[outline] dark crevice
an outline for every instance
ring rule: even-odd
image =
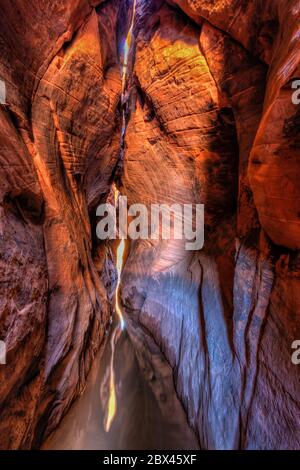
[[[3,202],[3,206],[5,211],[14,214],[14,216],[21,220],[26,224],[42,225],[44,222],[45,211],[44,210],[44,201],[42,201],[33,194],[27,191],[16,195],[8,194],[4,197]]]

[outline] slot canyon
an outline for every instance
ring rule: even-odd
[[[0,365],[0,450],[112,449],[293,450],[300,448],[300,366],[292,362],[293,343],[300,340],[300,104],[293,103],[294,83],[300,80],[300,0],[0,0],[0,78],[5,87],[5,100],[0,107],[0,339],[6,347],[6,363]],[[204,204],[204,248],[190,252],[181,239],[144,239],[100,240],[97,231],[99,205],[109,203],[118,210],[120,196],[127,196],[128,206],[141,203],[149,208],[154,204]]]

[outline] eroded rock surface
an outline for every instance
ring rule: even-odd
[[[283,1],[283,0],[260,2],[261,1],[245,2],[238,0],[219,1],[185,0],[173,0],[169,3],[177,5],[201,25],[205,21],[226,33],[233,39],[245,47],[254,57],[258,57],[269,65],[269,73],[265,91],[264,107],[252,152],[249,167],[252,189],[261,224],[274,243],[287,247],[293,250],[299,249],[299,216],[296,202],[299,197],[299,165],[297,165],[297,156],[299,145],[297,126],[299,119],[299,108],[293,104],[291,97],[292,82],[299,77],[300,48],[299,43],[299,2],[295,0]],[[286,223],[290,229],[286,231]]]
[[[7,346],[7,366],[1,366],[0,394],[1,400],[1,448],[26,448],[36,444],[56,426],[76,396],[82,392],[91,363],[103,340],[111,312],[111,308],[103,282],[94,264],[93,257],[96,253],[93,246],[89,214],[109,190],[109,181],[118,157],[119,124],[117,111],[121,87],[120,69],[117,54],[117,24],[120,1],[111,1],[109,5],[82,0],[74,2],[35,2],[19,1],[12,7],[8,2],[2,2],[1,51],[1,77],[7,88],[7,105],[1,108],[1,314],[0,334]],[[102,265],[105,265],[105,249],[102,253]]]
[[[198,253],[188,253],[181,242],[133,242],[123,277],[123,299],[130,327],[144,331],[147,355],[156,342],[173,368],[175,383],[193,428],[197,430],[201,448],[218,449],[246,448],[253,449],[298,448],[300,436],[296,425],[299,421],[299,371],[291,362],[291,344],[299,335],[297,286],[298,272],[297,253],[288,250],[297,248],[297,226],[298,175],[296,126],[298,110],[292,103],[291,79],[297,76],[299,47],[297,40],[299,2],[208,2],[194,1],[160,2],[138,23],[132,113],[127,132],[127,148],[123,189],[131,202],[164,203],[200,202],[205,204],[206,239],[204,249]],[[289,27],[282,19],[289,14]],[[174,9],[175,3],[183,10]]]
[[[39,445],[42,436],[48,436],[83,387],[92,361],[103,340],[113,301],[112,261],[106,249],[95,241],[95,207],[107,197],[121,154],[125,161],[121,192],[128,196],[128,203],[205,203],[205,245],[202,251],[188,252],[183,241],[131,241],[122,281],[122,299],[130,336],[142,370],[149,374],[152,391],[162,410],[170,411],[161,386],[165,380],[162,358],[173,368],[175,389],[203,449],[299,449],[299,372],[291,360],[291,343],[300,338],[299,307],[299,137],[299,108],[292,103],[292,81],[299,77],[299,0],[275,0],[245,2],[241,0],[138,0],[128,89],[122,98],[128,124],[124,141],[120,140],[121,43],[128,29],[128,1],[34,2],[18,0],[14,9],[2,1],[1,10],[6,20],[1,29],[1,77],[7,84],[7,106],[1,106],[1,239],[1,297],[0,338],[8,343],[8,365],[0,368],[1,448],[26,448]]]

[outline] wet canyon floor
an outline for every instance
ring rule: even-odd
[[[112,351],[110,337],[106,342],[103,351],[99,353],[95,360],[88,378],[87,385],[83,394],[76,400],[59,426],[46,441],[42,447],[43,450],[177,450],[194,450],[199,448],[197,440],[195,435],[187,423],[186,416],[180,404],[172,384],[168,384],[168,394],[157,400],[157,395],[153,391],[153,384],[142,369],[137,357],[129,335],[125,329],[115,347],[114,366],[117,401],[117,411],[109,431],[105,432],[105,422],[108,404],[109,382],[109,376]],[[170,386],[174,390],[170,397]],[[160,388],[165,385],[158,384]]]

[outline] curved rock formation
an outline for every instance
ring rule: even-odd
[[[246,3],[240,0],[216,1],[200,1],[173,0],[169,3],[176,4],[201,25],[205,21],[226,33],[233,39],[238,42],[254,56],[259,58],[269,65],[269,72],[265,92],[264,106],[252,151],[249,169],[252,189],[261,224],[274,243],[295,250],[299,249],[299,216],[296,202],[299,196],[299,168],[296,157],[299,144],[297,125],[299,118],[299,110],[293,103],[291,97],[292,82],[299,78],[300,49],[299,44],[299,1],[293,0],[286,2],[282,0],[261,2],[257,1]],[[285,223],[290,228],[287,232]],[[285,191],[284,200],[281,194]]]
[[[164,391],[169,387],[172,368],[175,389],[202,449],[299,449],[300,393],[297,367],[291,363],[292,342],[300,338],[299,305],[299,162],[299,107],[292,102],[293,83],[300,75],[299,0],[273,0],[245,2],[241,0],[138,0],[129,60],[127,88],[122,95],[122,45],[130,24],[132,1],[128,0],[46,2],[18,0],[13,7],[2,0],[1,48],[0,77],[7,87],[7,103],[0,108],[1,285],[0,340],[7,342],[7,364],[0,367],[0,448],[37,448],[58,424],[76,397],[83,392],[88,372],[103,340],[113,311],[114,268],[110,248],[95,238],[96,206],[106,200],[116,175],[129,203],[170,204],[204,203],[205,207],[205,242],[203,250],[189,252],[181,240],[131,240],[122,280],[122,299],[128,332],[141,368],[163,414],[171,414]]]
[[[296,127],[298,111],[292,103],[292,88],[284,85],[297,75],[293,71],[297,64],[297,2],[287,5],[264,2],[245,6],[244,2],[193,2],[177,1],[178,6],[197,23],[197,27],[179,11],[167,7],[164,2],[155,2],[156,9],[141,22],[137,35],[136,60],[136,103],[127,132],[127,152],[124,181],[124,189],[131,202],[205,202],[206,240],[203,251],[191,256],[180,243],[168,242],[162,243],[134,242],[125,269],[123,281],[123,298],[130,324],[134,331],[137,327],[147,339],[146,352],[156,342],[173,368],[176,387],[193,428],[197,430],[201,447],[212,449],[259,449],[298,448],[299,394],[296,387],[298,371],[291,361],[291,345],[299,329],[295,314],[299,309],[296,287],[298,281],[297,254],[286,249],[297,248],[297,216],[289,216],[297,207],[298,176]],[[289,11],[293,12],[289,29],[281,20]],[[277,35],[285,36],[280,48],[276,41]],[[279,57],[288,50],[284,64]],[[286,124],[289,117],[289,134]]]
[[[75,397],[83,390],[91,363],[103,340],[111,309],[103,283],[93,261],[93,248],[89,214],[109,190],[109,180],[118,156],[119,127],[117,110],[121,88],[121,81],[117,53],[117,24],[119,1],[114,1],[97,9],[86,0],[74,2],[18,2],[12,7],[3,1],[1,16],[6,22],[1,29],[1,77],[7,85],[7,105],[1,109],[1,276],[1,339],[5,340],[7,348],[7,365],[1,367],[0,397],[1,403],[1,448],[26,448],[35,445],[57,425]],[[102,265],[106,261],[102,252]]]

